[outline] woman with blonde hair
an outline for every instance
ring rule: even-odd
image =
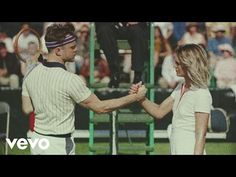
[[[205,141],[207,130],[208,120],[210,115],[210,111],[212,102],[212,98],[208,88],[209,71],[208,70],[208,60],[206,51],[199,45],[195,44],[188,44],[183,46],[179,46],[176,50],[175,67],[177,75],[181,77],[184,77],[185,81],[179,84],[175,89],[170,96],[159,105],[150,101],[146,98],[140,101],[139,102],[146,112],[152,116],[157,119],[161,119],[168,113],[172,110],[173,114],[172,125],[170,129],[170,137],[171,154],[175,155],[178,154],[202,154],[206,154],[205,149]],[[130,94],[138,91],[140,85],[136,84],[130,88]]]

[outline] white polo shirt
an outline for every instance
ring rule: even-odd
[[[210,113],[212,102],[212,97],[209,91],[209,89],[202,89],[202,88],[194,90],[191,89],[185,92],[180,101],[181,93],[181,88],[183,83],[180,83],[172,93],[171,96],[174,100],[173,111],[172,128],[180,128],[188,131],[195,132],[195,112]]]
[[[41,64],[39,64],[35,69],[34,68],[25,79],[23,83],[22,90],[22,95],[30,97],[32,101],[34,107],[36,119],[35,120],[35,131],[44,134],[56,134],[54,135],[72,133],[75,128],[74,124],[75,116],[74,114],[75,104],[80,102],[86,99],[91,95],[91,91],[87,88],[84,82],[76,75],[65,70],[61,67],[47,67]]]

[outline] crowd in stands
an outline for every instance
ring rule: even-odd
[[[219,88],[230,88],[231,86],[236,84],[236,61],[235,57],[236,41],[236,22],[154,22],[155,30],[154,34],[155,38],[154,56],[155,76],[155,83],[162,88],[174,88],[182,78],[177,77],[175,71],[174,67],[175,49],[178,45],[182,45],[190,43],[200,44],[207,50],[209,57],[211,75],[212,81],[215,80],[215,85]],[[24,23],[16,23],[13,30],[13,24],[1,22],[0,25],[0,87],[6,87],[17,88],[21,87],[22,80],[28,68],[24,64],[24,63],[17,59],[14,53],[13,42],[15,40],[15,36],[20,28],[32,28],[39,32],[43,45],[45,31],[47,26],[56,22]],[[86,82],[88,82],[89,76],[89,46],[90,22],[73,22],[78,38],[78,52],[75,58],[75,62],[66,64],[67,70],[77,74]],[[95,78],[95,82],[109,83],[110,79],[110,74],[109,67],[104,54],[96,51],[95,69],[94,74]],[[123,82],[132,82],[131,59],[131,54],[126,53],[121,56],[122,61],[121,66],[124,78]],[[36,39],[30,34],[25,34],[24,37],[29,41],[30,45],[27,44],[21,48],[25,48],[31,47],[33,52]],[[44,58],[47,58],[47,50],[44,44],[41,51]],[[209,82],[209,87],[213,86],[214,82]]]
[[[236,47],[235,42],[234,42],[236,38],[235,34],[236,24],[235,22],[220,22],[222,23],[214,22],[172,22],[164,23],[156,22],[155,25],[155,57],[156,79],[157,83],[163,88],[174,88],[181,79],[176,76],[175,72],[176,71],[172,69],[174,65],[173,63],[175,55],[174,51],[177,46],[192,43],[198,44],[205,48],[208,53],[210,66],[211,76],[211,82],[209,82],[209,87],[228,88],[236,84],[236,62],[235,55],[234,51]]]

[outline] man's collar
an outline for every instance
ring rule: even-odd
[[[47,67],[59,67],[64,69],[65,71],[66,69],[66,68],[64,64],[57,62],[49,62],[46,60],[44,60],[42,64]]]

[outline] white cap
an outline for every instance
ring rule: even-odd
[[[212,30],[213,32],[217,32],[220,31],[225,32],[226,31],[225,26],[219,24],[215,26],[214,26]]]
[[[222,44],[218,46],[219,50],[222,50],[220,51],[225,50],[231,53],[233,57],[234,53],[235,54],[234,50],[230,44]]]

